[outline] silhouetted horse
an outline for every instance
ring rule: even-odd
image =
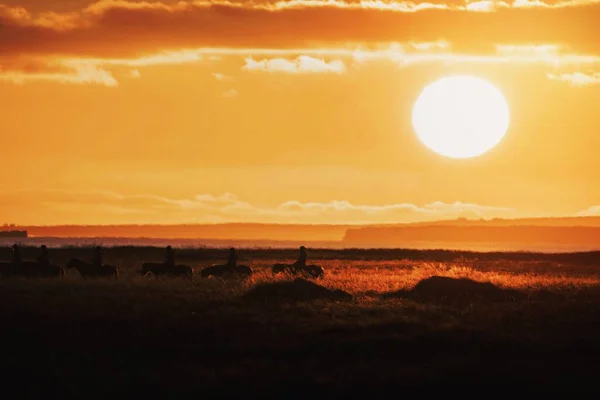
[[[24,261],[15,266],[13,263],[3,263],[0,267],[0,272],[3,277],[15,277],[38,278],[63,278],[65,273],[63,268],[52,264],[43,264],[32,261]]]
[[[304,274],[316,279],[324,277],[324,269],[317,265],[307,265],[303,267],[296,267],[292,264],[283,264],[279,263],[273,265],[272,270],[273,274],[283,273],[287,273],[291,275],[295,275]]]
[[[143,276],[144,275],[151,273],[156,276],[181,277],[192,279],[194,271],[190,266],[184,265],[180,265],[170,266],[165,263],[157,263],[147,262],[142,264],[142,268],[141,272]]]
[[[250,276],[254,273],[251,267],[244,265],[229,266],[227,265],[213,265],[202,269],[201,274],[202,278],[207,278],[211,276],[218,277],[222,277],[237,274],[245,277]]]
[[[71,258],[68,262],[65,267],[67,269],[75,268],[83,279],[90,278],[111,278],[114,280],[118,279],[119,275],[119,271],[117,267],[109,265],[105,265],[97,266],[91,263],[75,258]]]

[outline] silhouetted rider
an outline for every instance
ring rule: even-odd
[[[102,265],[102,259],[103,255],[102,248],[99,246],[98,245],[95,249],[94,254],[92,260],[92,264],[96,267],[101,267]]]
[[[237,263],[237,255],[234,248],[230,248],[229,251],[227,264],[225,264],[229,267],[235,267]]]
[[[175,265],[175,257],[173,248],[169,245],[166,249],[166,259],[165,264],[169,267],[174,267]]]
[[[302,268],[306,266],[306,262],[307,258],[306,249],[303,245],[299,249],[299,255],[297,261],[293,264],[294,268]]]
[[[15,266],[20,264],[21,263],[21,259],[20,248],[17,244],[14,244],[12,247],[13,253],[13,257],[12,262]]]
[[[40,253],[36,260],[38,263],[47,265],[48,263],[49,265],[49,256],[48,251],[46,245],[42,245],[40,251]]]

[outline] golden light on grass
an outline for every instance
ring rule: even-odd
[[[488,282],[502,288],[527,291],[544,289],[553,291],[576,290],[600,285],[600,276],[594,268],[582,266],[566,266],[559,263],[538,261],[524,262],[506,262],[498,261],[478,262],[470,260],[449,263],[406,260],[333,260],[314,260],[315,264],[323,266],[326,271],[325,279],[315,282],[332,290],[341,289],[356,296],[361,299],[399,290],[409,290],[422,280],[435,276],[443,276],[457,279],[466,278],[479,282]],[[285,274],[275,275],[271,273],[270,266],[280,260],[264,260],[252,265],[255,271],[254,275],[240,286],[230,290],[239,290],[239,294],[258,284],[271,283],[295,278]],[[222,291],[232,286],[224,283],[217,283]],[[206,285],[201,280],[198,285]]]
[[[412,116],[413,126],[421,142],[430,149],[439,154],[452,158],[462,159],[478,156],[492,149],[502,140],[509,126],[509,107],[502,93],[490,83],[480,78],[468,76],[454,76],[443,78],[429,85],[424,89],[415,103]]]

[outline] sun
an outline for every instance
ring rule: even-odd
[[[510,118],[508,105],[501,91],[485,80],[470,76],[451,76],[442,78],[430,84],[423,89],[414,106],[412,116],[413,127],[422,143],[430,149],[437,153],[447,157],[461,159],[475,157],[483,154],[496,146],[503,138],[508,128]]]

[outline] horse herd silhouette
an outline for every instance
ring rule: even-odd
[[[93,263],[76,258],[72,258],[62,267],[47,261],[47,253],[44,245],[42,253],[46,252],[44,261],[20,261],[20,255],[11,261],[0,262],[0,277],[5,278],[17,277],[34,278],[64,278],[66,270],[75,269],[83,279],[96,278],[103,278],[117,280],[120,274],[120,269],[116,266],[101,263],[101,255]],[[194,268],[188,265],[175,263],[170,245],[167,249],[167,262],[143,262],[138,273],[143,276],[167,277],[192,279],[195,273]],[[249,266],[236,264],[237,257],[234,250],[230,248],[230,258],[226,264],[215,264],[201,269],[200,274],[201,278],[220,277],[229,277],[233,276],[250,277],[255,271]],[[299,261],[292,264],[275,263],[271,269],[274,274],[286,273],[292,275],[301,275],[317,279],[324,277],[324,269],[317,265],[305,265],[306,255],[303,247],[301,247]]]

